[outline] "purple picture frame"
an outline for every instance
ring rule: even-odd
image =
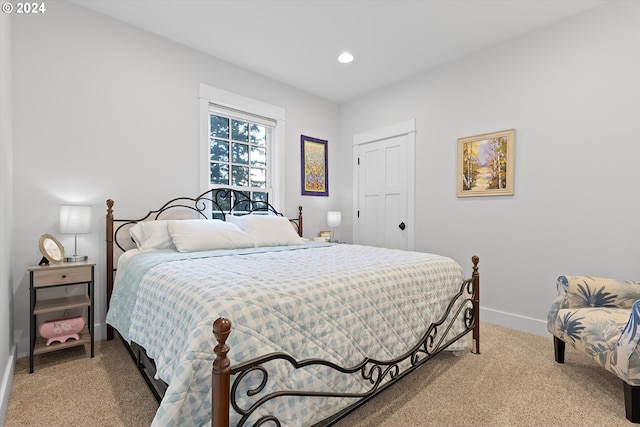
[[[301,185],[302,195],[317,196],[329,196],[328,165],[328,141],[303,135],[302,134],[300,139],[301,147]]]

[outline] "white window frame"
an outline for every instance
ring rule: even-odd
[[[200,83],[200,137],[201,141],[200,160],[200,181],[201,193],[216,187],[210,183],[210,118],[211,106],[219,106],[274,120],[276,124],[273,130],[273,137],[267,153],[267,188],[271,196],[269,202],[280,212],[285,206],[284,168],[285,151],[285,112],[283,108],[207,85]]]

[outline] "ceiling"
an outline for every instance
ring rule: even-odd
[[[341,0],[132,0],[124,1],[102,0],[71,0],[76,4],[93,10],[213,56],[337,103],[341,103],[437,67],[462,57],[518,37],[605,3],[609,0]],[[340,64],[336,57],[344,50],[351,52],[356,59],[350,64]]]

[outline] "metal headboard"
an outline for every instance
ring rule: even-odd
[[[180,197],[172,199],[156,210],[149,211],[143,218],[131,220],[127,219],[114,219],[113,221],[118,224],[113,233],[113,239],[116,246],[123,252],[130,248],[126,243],[131,240],[127,230],[138,222],[165,219],[187,219],[196,218],[225,220],[227,215],[243,215],[253,213],[263,213],[284,216],[279,212],[267,201],[259,199],[251,199],[248,193],[230,188],[218,188],[209,190],[196,197]],[[298,217],[290,220],[295,227],[298,235],[302,236],[302,207],[298,206]]]

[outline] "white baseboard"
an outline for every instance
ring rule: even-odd
[[[494,324],[536,335],[549,337],[551,336],[547,329],[547,325],[546,320],[541,320],[506,312],[480,307],[480,321]]]
[[[16,361],[16,346],[13,344],[6,365],[3,370],[3,374],[1,379],[0,386],[0,426],[3,426],[5,422],[6,414],[14,376]]]

